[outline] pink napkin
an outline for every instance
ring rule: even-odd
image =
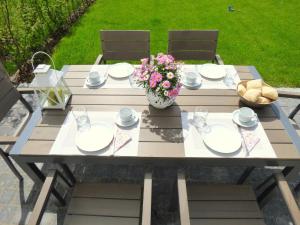
[[[246,129],[241,129],[241,134],[243,138],[245,144],[245,148],[246,147],[248,151],[251,151],[256,145],[260,140],[260,138],[256,135],[255,135],[253,131],[245,130]]]
[[[115,152],[117,151],[125,145],[132,139],[130,135],[126,132],[118,128],[116,132],[115,138],[114,151]]]

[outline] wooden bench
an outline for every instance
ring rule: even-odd
[[[68,211],[64,221],[64,225],[83,225],[87,224],[92,225],[151,225],[151,209],[152,187],[152,177],[151,173],[145,173],[144,186],[136,184],[102,183],[84,183],[76,184],[72,194],[72,198],[68,207]],[[40,223],[57,176],[56,172],[51,171],[48,176],[43,186],[29,221],[28,225],[36,225]]]
[[[262,213],[257,202],[255,194],[251,186],[247,185],[214,184],[204,185],[186,185],[186,181],[184,173],[178,173],[178,192],[180,217],[181,225],[265,225]],[[300,225],[300,211],[286,181],[281,173],[274,176],[274,177],[286,203],[295,225]]]

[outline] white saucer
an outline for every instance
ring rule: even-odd
[[[108,76],[107,74],[103,75],[100,75],[100,78],[98,82],[96,83],[91,83],[88,77],[86,79],[86,85],[89,87],[97,87],[101,85],[107,80]]]
[[[185,75],[183,75],[182,84],[188,88],[195,88],[200,86],[202,82],[202,79],[200,75],[201,74],[197,74],[197,78],[195,83],[192,84],[192,83],[187,82]]]
[[[115,122],[116,124],[122,127],[129,127],[134,125],[139,119],[138,113],[134,110],[132,108],[133,118],[131,121],[125,122],[121,121],[119,113],[117,114]]]
[[[247,128],[255,126],[258,124],[258,120],[254,120],[247,123],[241,122],[239,119],[239,109],[235,110],[232,114],[232,118],[235,123],[242,127],[246,127]]]
[[[86,131],[76,133],[75,142],[77,147],[81,150],[89,152],[93,152],[101,150],[105,148],[110,144],[113,139],[114,135],[114,127],[110,124],[103,122],[97,122],[99,123],[92,124],[90,129]]]

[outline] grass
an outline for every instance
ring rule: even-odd
[[[203,0],[199,1],[191,0],[180,1],[176,0],[114,0],[108,1],[98,0],[96,2],[71,30],[70,34],[63,38],[56,47],[53,55],[58,68],[65,64],[92,64],[100,52],[99,29],[144,29],[151,30],[151,53],[166,52],[167,48],[167,30],[172,29],[218,29],[220,32],[217,51],[221,56],[226,64],[245,65],[255,65],[266,81],[275,86],[281,86],[300,87],[300,21],[296,12],[300,12],[300,1],[296,0],[285,1],[281,0],[267,0],[261,1],[245,0],[241,1],[235,0]],[[229,13],[227,8],[231,3],[237,11]]]

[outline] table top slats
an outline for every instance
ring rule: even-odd
[[[58,157],[48,154],[64,121],[66,116],[70,109],[76,110],[80,107],[85,106],[88,111],[111,111],[116,112],[124,106],[131,107],[137,111],[142,113],[138,156],[144,158],[184,158],[184,148],[180,114],[182,111],[193,112],[195,107],[198,106],[211,112],[224,112],[229,113],[245,105],[240,102],[235,90],[215,90],[209,89],[201,90],[194,90],[182,89],[180,95],[176,99],[176,103],[172,106],[163,110],[156,109],[150,106],[146,97],[143,89],[114,88],[108,89],[88,89],[82,87],[86,77],[93,65],[72,65],[63,67],[65,73],[65,79],[73,94],[66,111],[58,110],[47,110],[43,112],[43,117],[41,121],[33,131],[29,140],[25,145],[22,151],[22,155],[31,156]],[[278,158],[269,161],[300,159],[300,155],[284,127],[282,122],[273,111],[272,107],[267,107],[260,109],[255,109]],[[235,66],[236,69],[241,79],[249,80],[253,78],[252,67],[248,66]],[[227,159],[232,161],[237,159]]]

